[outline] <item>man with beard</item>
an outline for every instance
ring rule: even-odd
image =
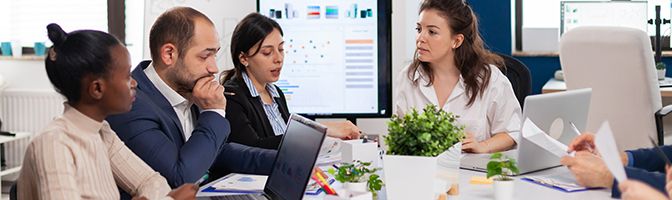
[[[226,142],[230,132],[229,122],[225,117],[226,100],[223,93],[225,89],[214,80],[214,74],[218,73],[215,57],[220,48],[216,30],[211,20],[199,11],[185,7],[177,7],[167,11],[157,18],[150,32],[150,47],[152,60],[142,62],[132,71],[132,77],[138,82],[137,97],[130,112],[106,118],[112,128],[132,151],[167,179],[168,183],[174,188],[185,183],[193,183],[209,171],[211,179],[230,172],[258,174],[269,174],[273,164],[276,152],[272,150],[267,150]]]

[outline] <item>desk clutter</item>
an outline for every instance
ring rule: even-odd
[[[424,157],[383,155],[376,142],[365,142],[361,140],[344,141],[333,138],[326,138],[321,148],[316,167],[306,188],[304,199],[355,200],[379,199],[381,194],[386,199],[448,199],[469,197],[475,191],[493,194],[495,184],[492,178],[486,178],[484,173],[477,172],[463,173],[468,170],[460,169],[460,162],[465,155],[461,151],[461,143],[456,144],[448,150],[436,157]],[[201,193],[238,194],[253,194],[262,193],[268,177],[256,175],[238,174],[231,174],[212,183],[206,188],[201,188]],[[372,166],[379,166],[381,171],[374,173],[383,180],[384,185],[379,194],[369,192],[366,183],[361,186],[351,186],[342,182],[338,181],[334,172],[342,166],[353,163],[370,162]],[[533,174],[517,177],[512,177],[516,183],[525,182],[536,185],[540,188],[549,188],[566,194],[592,190],[578,185],[569,172],[560,168],[554,169],[559,173],[537,175]],[[532,122],[527,119],[523,134],[532,144],[548,146],[551,156],[565,156],[566,147],[549,137]],[[431,169],[418,168],[432,165]],[[466,185],[460,186],[460,182]]]

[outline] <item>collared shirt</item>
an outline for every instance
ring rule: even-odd
[[[151,82],[168,101],[173,108],[181,124],[184,137],[184,140],[187,141],[190,137],[194,128],[194,116],[192,115],[191,108],[193,104],[167,85],[160,77],[152,64],[143,70],[146,75]],[[200,112],[213,111],[219,113],[223,117],[225,117],[225,113],[224,109],[207,109]]]
[[[274,84],[268,83],[265,88],[272,97],[272,103],[268,104],[264,103],[260,97],[259,99],[264,109],[266,115],[274,131],[275,135],[283,135],[286,128],[286,124],[279,110],[279,106],[275,100],[275,98],[279,98],[280,96]],[[260,95],[249,76],[244,72],[242,74],[243,79],[247,86],[252,97],[259,97]]]
[[[445,104],[441,109],[459,115],[458,122],[465,126],[465,132],[471,132],[477,141],[482,141],[489,138],[497,133],[506,132],[517,142],[519,142],[521,121],[521,108],[514,94],[511,84],[508,79],[496,66],[490,65],[491,71],[490,81],[488,86],[481,97],[477,97],[471,106],[467,107],[469,99],[465,91],[465,84],[461,75],[457,84],[453,89]],[[438,106],[438,99],[435,91],[433,85],[427,86],[429,79],[419,68],[413,80],[417,80],[417,84],[413,84],[412,80],[408,78],[408,72],[411,66],[407,66],[399,74],[395,81],[395,86],[397,90],[395,96],[395,114],[402,115],[409,112],[414,106],[416,110],[421,111],[428,104],[433,104]]]
[[[125,146],[106,121],[99,122],[92,119],[66,104],[64,114],[53,121],[39,134],[32,140],[27,149],[18,181],[17,189],[18,199],[119,199],[118,186],[131,194],[138,196],[144,196],[149,199],[170,198],[166,196],[171,190],[165,178],[151,168]]]

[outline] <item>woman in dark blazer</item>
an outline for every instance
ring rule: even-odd
[[[231,132],[228,141],[252,146],[276,150],[279,145],[289,117],[289,112],[284,94],[274,83],[279,79],[284,57],[284,45],[282,29],[277,22],[258,13],[251,13],[241,20],[234,30],[231,42],[231,52],[234,68],[224,72],[222,81],[225,87],[227,101],[226,116],[231,125]],[[327,127],[327,135],[343,139],[359,138],[360,131],[355,125],[348,121],[322,123]]]
[[[227,118],[231,122],[232,131],[229,137],[229,141],[252,146],[270,149],[276,149],[281,141],[282,135],[276,135],[270,122],[265,112],[260,96],[253,97],[250,93],[249,89],[242,77],[234,77],[224,82],[225,91],[229,92],[227,96]],[[279,112],[283,123],[286,123],[290,115],[287,106],[285,96],[277,86],[274,86],[280,95],[272,99],[277,103]]]

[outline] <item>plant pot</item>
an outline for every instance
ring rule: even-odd
[[[494,182],[494,194],[495,200],[509,200],[513,199],[514,185],[514,181],[513,179],[507,180],[499,180],[495,179]]]
[[[361,193],[368,192],[367,182],[359,182],[355,183],[351,182],[347,182],[345,183],[344,184],[344,188],[350,192],[351,193]]]
[[[410,156],[392,155],[383,155],[383,161],[386,196],[388,200],[426,199],[435,199],[440,192],[435,192],[443,189],[445,193],[446,184],[437,177],[437,157]]]
[[[657,74],[658,80],[663,80],[665,79],[666,69],[657,69]]]

